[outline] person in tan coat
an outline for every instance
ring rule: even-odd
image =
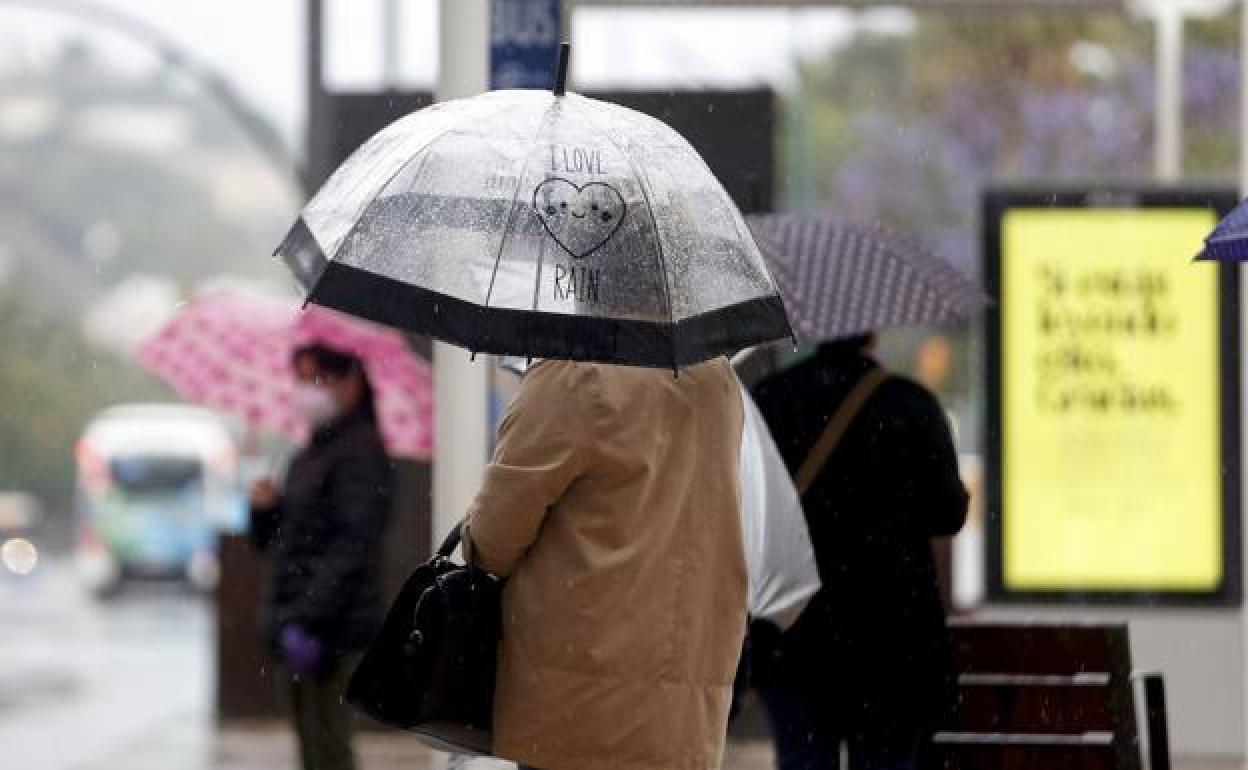
[[[503,597],[503,631],[495,702],[494,754],[543,770],[709,770],[721,766],[733,680],[747,621],[747,573],[739,514],[738,462],[743,417],[739,390],[727,360],[720,358],[682,369],[677,377],[667,370],[548,360],[531,367],[500,427],[497,447],[465,524],[471,557],[487,571],[508,578]]]

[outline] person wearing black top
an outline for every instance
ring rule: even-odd
[[[918,768],[923,748],[933,730],[953,707],[956,694],[948,636],[930,543],[932,536],[955,534],[964,524],[968,503],[947,418],[936,398],[919,384],[891,375],[866,400],[802,499],[823,585],[792,629],[784,633],[758,623],[752,633],[752,675],[772,722],[780,770],[839,768],[841,742],[847,742],[852,770]],[[752,392],[791,473],[795,474],[841,403],[859,380],[878,365],[869,353],[874,337],[862,336],[823,344],[812,358],[763,379]]]
[[[380,575],[382,539],[392,500],[393,469],[377,427],[372,390],[358,357],[316,344],[297,349],[292,362],[297,378],[295,401],[311,426],[310,440],[291,462],[281,492],[270,479],[259,480],[252,488],[250,537],[271,563],[271,576],[266,599],[266,623],[272,648],[289,676],[290,703],[304,770],[351,770],[355,765],[350,739],[350,715],[340,696],[361,652],[379,627],[384,609]]]

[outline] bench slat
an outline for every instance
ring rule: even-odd
[[[1092,672],[1129,674],[1121,669],[1124,662],[1121,654],[1125,646],[1127,630],[1124,625],[1074,626],[962,625],[955,623],[950,626],[956,664],[961,673],[975,673],[1053,675],[1071,675]]]
[[[970,732],[1044,733],[1055,734],[1078,734],[1090,731],[1113,731],[1117,725],[1110,707],[1112,695],[1108,687],[1095,685],[1013,684],[970,684],[963,682],[960,687],[960,698],[957,724],[960,730]]]
[[[1052,745],[978,744],[938,744],[933,747],[936,766],[948,770],[1069,770],[1117,770],[1117,759],[1113,747],[1108,745]]]
[[[960,713],[933,744],[948,770],[1111,770],[1138,770],[1140,762],[1130,679],[1130,655],[1126,625],[966,623],[954,621],[950,628],[959,680]]]

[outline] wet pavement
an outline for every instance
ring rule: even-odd
[[[290,736],[278,725],[235,726],[219,735],[216,754],[217,761],[216,770],[239,770],[295,768]],[[357,743],[361,770],[441,770],[446,767],[445,757],[427,749],[409,736],[390,734],[366,734],[358,736]],[[738,744],[731,746],[723,770],[772,770],[771,755],[767,746],[760,744]],[[478,759],[470,762],[461,770],[514,770],[514,765],[508,762]]]
[[[20,578],[0,571],[0,741],[6,766],[31,770],[85,770],[146,767],[131,761],[136,747],[156,740],[177,741],[182,757],[201,754],[204,740],[190,725],[200,723],[210,698],[210,628],[207,602],[173,586],[142,586],[105,603],[96,602],[83,591],[64,562],[41,564],[31,575]],[[193,763],[179,762],[171,766],[195,768]]]
[[[296,767],[293,740],[281,722],[215,724],[213,716],[212,603],[175,586],[142,585],[106,602],[96,602],[81,589],[64,562],[43,563],[31,576],[20,579],[0,570],[0,768],[26,770],[279,770]],[[367,732],[357,738],[362,770],[432,770],[445,767],[444,759],[404,734]],[[770,747],[758,741],[731,744],[724,770],[763,770],[772,767]],[[1228,770],[1238,763],[1175,762],[1182,770]],[[470,770],[511,767],[506,763],[477,763]]]
[[[281,722],[216,724],[213,715],[212,604],[174,585],[138,585],[103,603],[87,595],[63,560],[41,563],[32,575],[20,579],[0,570],[0,767],[27,770],[272,770],[295,767],[293,740]],[[442,768],[445,760],[403,734],[369,732],[358,736],[361,770]],[[765,745],[735,745],[729,765],[731,770],[763,770],[771,765]],[[477,763],[471,768],[510,767],[507,763]]]

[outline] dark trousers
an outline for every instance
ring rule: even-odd
[[[841,770],[841,744],[847,747],[848,770],[918,770],[920,750],[927,733],[921,730],[843,731],[820,716],[818,704],[798,686],[771,684],[757,688],[768,715],[776,754],[777,770]]]
[[[337,662],[331,669],[320,676],[285,675],[287,696],[303,770],[355,770],[356,764],[351,742],[353,716],[350,707],[342,702],[342,695],[359,659],[359,655],[348,655]]]

